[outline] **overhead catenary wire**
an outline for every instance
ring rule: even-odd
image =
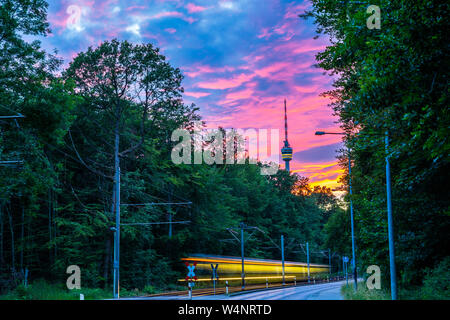
[[[170,202],[160,203],[153,202],[149,203],[145,203],[127,204],[119,204],[122,206],[150,206],[167,205],[190,205],[193,203],[191,202]]]
[[[169,222],[153,222],[135,223],[121,223],[121,226],[140,226],[153,225],[170,224],[188,224],[192,221],[173,221]]]
[[[10,109],[6,107],[2,106],[3,107],[7,109],[16,113],[16,115],[8,116],[0,116],[0,119],[10,120],[14,120],[18,129],[20,130],[21,129],[17,121],[18,118],[25,118],[25,116]],[[19,166],[24,164],[24,161],[22,160],[2,160],[4,161],[0,161],[0,165],[7,166]]]

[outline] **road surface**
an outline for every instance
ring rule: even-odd
[[[239,295],[227,298],[226,300],[342,300],[340,291],[344,282],[337,282],[333,283],[328,283],[306,286],[285,288],[283,289],[276,289]]]
[[[266,290],[235,295],[229,297],[225,295],[219,295],[213,296],[213,295],[193,297],[193,300],[341,300],[343,299],[340,292],[341,288],[345,283],[345,281],[338,281],[340,282],[335,282],[312,285],[308,285],[278,289]],[[149,299],[154,300],[188,300],[187,294],[186,296],[170,296],[148,297],[143,297],[129,298],[135,300]]]

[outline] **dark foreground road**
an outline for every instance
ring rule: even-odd
[[[193,300],[342,300],[342,297],[340,293],[341,288],[345,283],[345,281],[340,281],[338,282],[327,283],[305,286],[291,287],[280,289],[276,289],[252,292],[237,295],[229,297],[225,295],[217,295],[193,297]],[[186,296],[170,296],[148,297],[143,297],[131,298],[134,300],[150,299],[151,300],[188,300],[187,294]]]
[[[344,282],[337,282],[333,283],[327,283],[308,286],[286,288],[284,289],[277,289],[260,292],[249,293],[227,298],[227,300],[342,300],[340,292],[342,286]]]

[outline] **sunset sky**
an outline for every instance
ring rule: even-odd
[[[51,52],[55,48],[66,64],[79,52],[110,39],[128,40],[136,43],[149,42],[160,48],[172,65],[181,69],[184,75],[185,103],[195,103],[200,109],[200,113],[209,127],[240,128],[280,128],[280,148],[284,133],[283,99],[287,99],[290,144],[294,151],[294,159],[291,163],[291,170],[309,178],[313,185],[319,184],[334,188],[342,171],[337,163],[335,150],[341,147],[341,137],[336,135],[314,136],[315,130],[340,131],[326,99],[318,95],[331,88],[332,78],[316,67],[315,55],[326,47],[328,39],[324,37],[314,40],[315,26],[310,22],[297,17],[310,6],[309,1],[257,0],[102,0],[49,0],[48,18],[52,32],[48,37],[41,39],[44,48]]]

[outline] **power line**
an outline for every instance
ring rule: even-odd
[[[0,165],[10,166],[14,166],[21,165],[25,162],[22,160],[9,160],[5,161],[0,161]]]
[[[10,108],[3,105],[0,105],[0,107],[12,112],[17,114],[21,114],[16,111]]]
[[[191,202],[170,202],[160,203],[150,202],[152,203],[147,203],[129,204],[119,204],[122,206],[149,206],[166,205],[190,205],[193,203]]]
[[[18,115],[6,116],[0,116],[0,119],[12,119],[25,118],[25,116],[23,116],[23,115],[19,113]]]
[[[240,229],[240,239],[236,236],[237,232],[232,228],[233,227],[225,229],[241,244],[241,254],[242,274],[241,272],[242,290],[246,289],[245,288],[245,279],[244,258],[244,245],[246,241],[248,241],[258,228],[256,227],[250,226],[246,226],[245,223],[241,222],[239,227]],[[244,230],[247,230],[250,229],[254,230],[246,240],[244,238]]]
[[[172,221],[170,222],[157,222],[139,223],[121,223],[121,226],[127,226],[140,225],[144,226],[149,225],[153,225],[170,224],[188,224],[192,221]]]
[[[9,166],[19,166],[23,164],[25,162],[22,160],[8,160],[4,161],[0,161],[0,165]],[[0,119],[11,120],[9,119],[14,120],[18,128],[20,129],[20,127],[18,124],[17,119],[20,118],[24,118],[26,117],[19,113],[17,115],[9,116],[0,116]],[[2,106],[3,107],[12,111],[12,110],[6,107]]]

